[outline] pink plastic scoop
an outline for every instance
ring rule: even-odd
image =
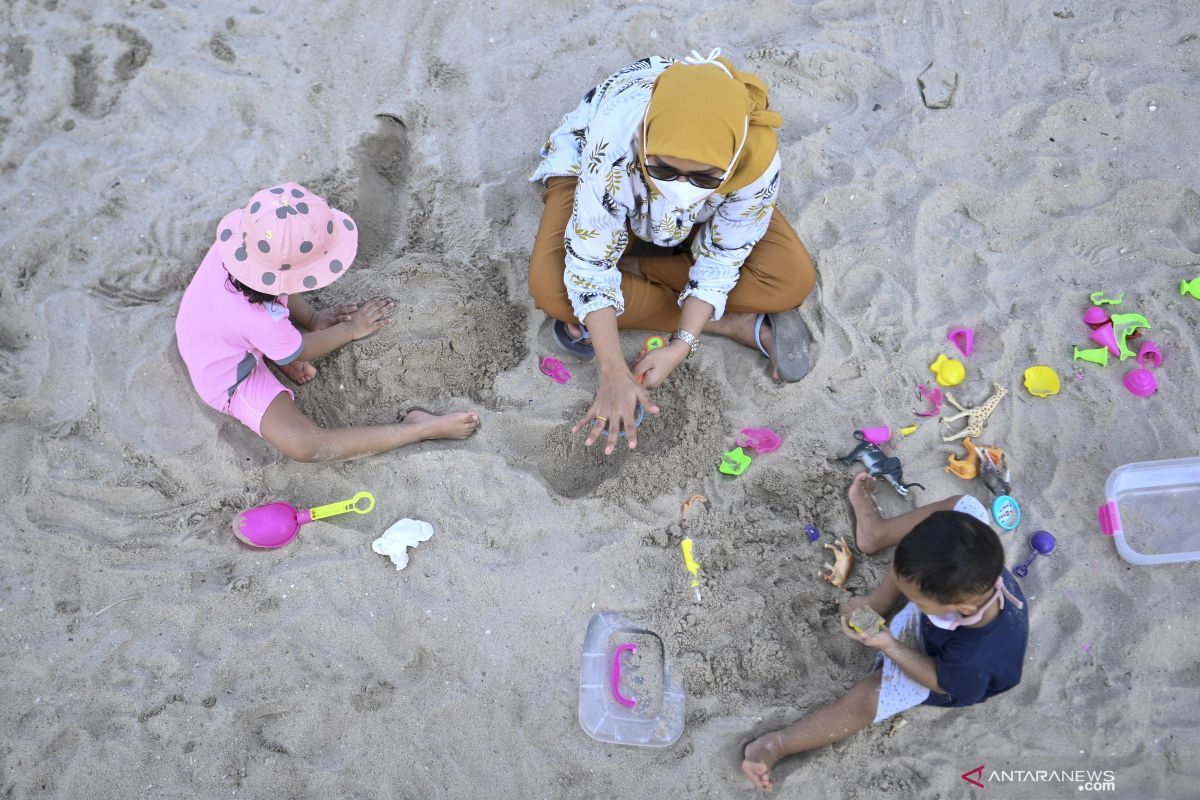
[[[232,523],[235,536],[248,545],[259,548],[277,548],[285,545],[295,538],[300,527],[312,521],[351,512],[366,514],[373,509],[375,502],[373,495],[363,490],[350,499],[301,511],[288,503],[279,501],[246,510],[237,516]]]
[[[613,655],[611,673],[611,684],[612,692],[615,698],[621,705],[631,708],[636,705],[636,700],[624,697],[620,691],[620,677],[621,669],[620,660],[623,653],[629,651],[636,653],[637,649],[637,643],[623,643],[617,647]]]

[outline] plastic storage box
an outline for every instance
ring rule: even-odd
[[[1145,565],[1200,561],[1200,457],[1147,462],[1130,463],[1113,470],[1106,483],[1107,502],[1099,508],[1099,519],[1102,532],[1113,537],[1120,556],[1130,564]]]
[[[589,736],[603,742],[651,747],[664,747],[676,742],[684,728],[685,695],[682,678],[673,677],[670,663],[666,660],[661,640],[657,635],[627,620],[616,612],[601,612],[591,618],[585,637],[580,685],[579,718],[582,727]],[[645,685],[632,669],[629,675],[640,687],[634,707],[623,706],[614,695],[612,667],[619,641],[633,637],[652,640],[656,645],[657,660],[652,671],[661,679],[654,685]]]

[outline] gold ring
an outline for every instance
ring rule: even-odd
[[[596,422],[605,423],[608,421],[606,417],[597,415],[599,416],[594,417]]]

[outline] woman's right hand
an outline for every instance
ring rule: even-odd
[[[637,447],[636,408],[639,401],[648,413],[657,414],[659,410],[657,406],[651,403],[649,393],[633,379],[630,371],[626,368],[609,373],[601,372],[600,385],[594,400],[587,412],[571,429],[576,434],[586,426],[590,426],[585,444],[590,447],[607,431],[607,441],[604,452],[609,456],[615,451],[619,433],[622,429],[626,432],[627,445],[631,450]]]

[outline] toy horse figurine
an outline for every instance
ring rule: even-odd
[[[865,441],[861,431],[855,431],[854,437],[861,443],[849,454],[839,459],[845,466],[850,466],[856,461],[861,461],[872,477],[882,477],[893,486],[899,495],[907,496],[909,487],[915,486],[924,490],[924,486],[918,483],[903,483],[902,468],[899,457],[886,457],[881,450],[875,445]]]

